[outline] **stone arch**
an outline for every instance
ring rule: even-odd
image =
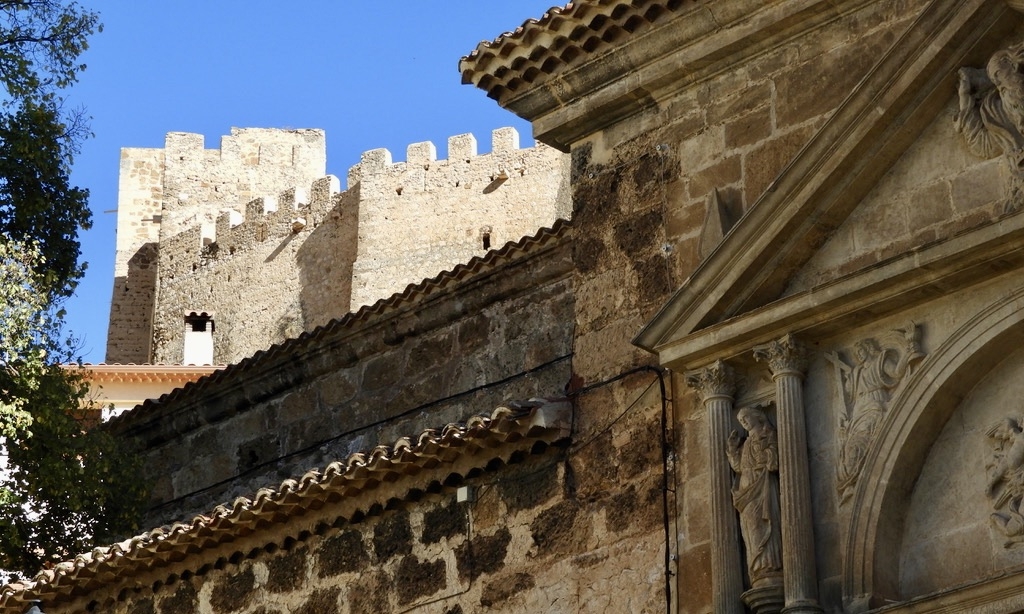
[[[1024,345],[1024,291],[1023,287],[985,308],[957,330],[932,353],[912,376],[900,397],[894,402],[869,451],[853,498],[845,552],[843,587],[845,611],[860,612],[881,605],[884,600],[905,600],[899,592],[899,549],[880,546],[900,542],[912,491],[933,443],[954,411],[979,380],[1012,351]]]

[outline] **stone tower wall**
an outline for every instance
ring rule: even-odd
[[[438,161],[431,142],[410,145],[406,162],[392,163],[388,150],[368,151],[349,172],[347,191],[335,177],[324,177],[325,146],[322,130],[233,129],[219,150],[204,150],[202,135],[169,133],[164,149],[125,149],[123,153],[118,232],[117,282],[112,307],[107,362],[179,363],[183,360],[184,314],[192,311],[214,313],[214,364],[231,363],[437,274],[511,240],[516,240],[569,215],[567,156],[545,146],[520,150],[515,129],[495,130],[492,153],[477,155],[475,138],[469,134],[449,138],[449,159]]]
[[[214,364],[234,363],[283,339],[294,337],[328,318],[347,314],[350,273],[354,244],[352,193],[340,191],[338,179],[328,176],[313,182],[308,189],[289,189],[276,198],[259,198],[247,204],[244,216],[227,210],[217,218],[212,234],[205,235],[201,226],[195,226],[160,243],[158,298],[153,328],[153,361],[160,363],[180,363],[183,356],[184,312],[201,311],[214,314]]]
[[[108,333],[106,358],[107,362],[126,363],[144,363],[150,360],[150,335],[139,332],[151,330],[155,295],[156,275],[156,246],[159,239],[164,177],[164,149],[124,148],[121,153],[114,284]],[[132,271],[130,283],[128,271]]]
[[[219,214],[226,209],[238,211],[255,198],[274,197],[284,190],[298,186],[304,187],[326,174],[326,140],[323,130],[233,129],[230,135],[222,137],[220,149],[205,149],[203,135],[177,132],[168,133],[165,142],[162,214],[160,229],[161,241],[200,224],[207,233]]]
[[[532,233],[559,218],[568,218],[571,212],[568,190],[568,157],[545,145],[520,149],[518,132],[511,127],[493,131],[491,153],[477,155],[477,140],[469,133],[448,139],[448,159],[438,160],[433,142],[414,143],[408,147],[405,162],[392,163],[390,151],[382,148],[365,153],[361,160],[358,255],[354,267],[351,304],[354,309],[403,290],[408,285],[433,276],[475,256]]]

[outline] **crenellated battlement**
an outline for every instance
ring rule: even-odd
[[[185,166],[216,164],[229,166],[258,167],[276,172],[283,168],[316,165],[326,150],[325,131],[317,129],[304,129],[290,130],[255,128],[231,128],[230,134],[221,137],[219,149],[205,149],[205,135],[196,133],[170,132],[166,134],[164,150],[171,165],[178,164]]]
[[[220,149],[207,149],[202,134],[168,133],[163,149],[127,149],[122,151],[117,282],[113,305],[107,361],[116,362],[180,362],[184,313],[189,310],[215,312],[220,343],[215,343],[215,361],[231,362],[450,268],[570,215],[567,156],[547,146],[520,148],[518,132],[510,127],[493,131],[490,152],[481,154],[472,133],[448,138],[448,158],[439,160],[433,142],[413,143],[406,148],[406,161],[394,162],[388,149],[367,150],[348,171],[345,191],[337,177],[326,175],[325,134],[319,130],[236,129],[220,139]],[[150,250],[157,261],[144,270],[132,264],[155,259],[132,259],[141,250]],[[141,312],[151,314],[135,320],[117,315]]]
[[[543,144],[520,149],[518,132],[512,128],[493,130],[491,152],[478,154],[476,137],[469,133],[448,138],[448,159],[437,159],[436,147],[430,141],[408,145],[405,162],[395,162],[386,148],[363,153],[357,172],[360,193],[358,257],[353,269],[352,307],[370,303],[401,289],[408,283],[432,276],[510,240],[516,240],[557,219],[571,216],[568,185],[568,156]]]
[[[342,201],[339,179],[331,174],[313,182],[310,186],[290,188],[275,195],[256,198],[245,204],[244,213],[234,209],[222,209],[213,223],[197,224],[160,242],[162,275],[176,276],[195,272],[212,261],[234,256],[243,257],[248,249],[258,244],[284,240],[317,227]]]
[[[479,154],[477,140],[473,134],[463,134],[450,137],[447,143],[448,158],[438,159],[436,146],[430,140],[407,145],[405,161],[394,162],[390,151],[384,148],[371,150],[362,154],[359,164],[350,173],[350,186],[354,179],[361,182],[364,193],[378,190],[392,191],[400,197],[406,190],[417,192],[466,188],[466,182],[505,181],[515,176],[524,176],[534,164],[546,165],[555,150],[541,144],[534,147],[520,148],[518,131],[510,127],[493,130],[491,137],[491,152]]]

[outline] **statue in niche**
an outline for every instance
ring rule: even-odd
[[[986,69],[963,67],[958,74],[958,87],[959,109],[954,121],[957,129],[963,136],[972,152],[981,157],[988,159],[1003,153],[1010,167],[1012,182],[1009,199],[1006,206],[1007,211],[1017,210],[1024,201],[1024,72],[1021,67],[1024,62],[1024,43],[996,52],[989,61]]]
[[[994,507],[996,511],[989,517],[994,525],[1007,538],[1003,546],[1008,548],[1024,543],[1024,516],[1019,508],[1024,497],[1024,425],[1021,417],[1015,418],[1011,417],[1003,419],[989,428],[986,433],[992,447],[992,454],[986,466],[987,477],[986,492],[989,497],[995,499]]]
[[[734,504],[739,513],[741,534],[745,546],[748,573],[753,588],[778,584],[782,578],[781,519],[780,511],[778,473],[779,461],[776,431],[762,410],[754,406],[739,410],[738,420],[748,434],[743,440],[735,429],[729,436],[727,450],[729,462],[736,475],[732,492]]]
[[[836,379],[839,384],[844,405],[838,421],[839,447],[837,466],[837,488],[841,504],[852,495],[868,450],[879,426],[887,413],[892,395],[904,380],[911,367],[924,357],[919,344],[920,331],[915,323],[909,321],[905,327],[895,329],[879,339],[867,338],[854,344],[853,361],[849,363],[836,353],[825,354],[836,368]]]

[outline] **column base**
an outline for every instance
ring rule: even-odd
[[[786,604],[784,608],[781,610],[782,614],[823,614],[824,610],[818,603],[816,600],[803,600]]]
[[[749,589],[741,595],[742,600],[750,609],[755,614],[778,614],[783,611],[784,601],[784,593],[782,585],[770,585]]]

